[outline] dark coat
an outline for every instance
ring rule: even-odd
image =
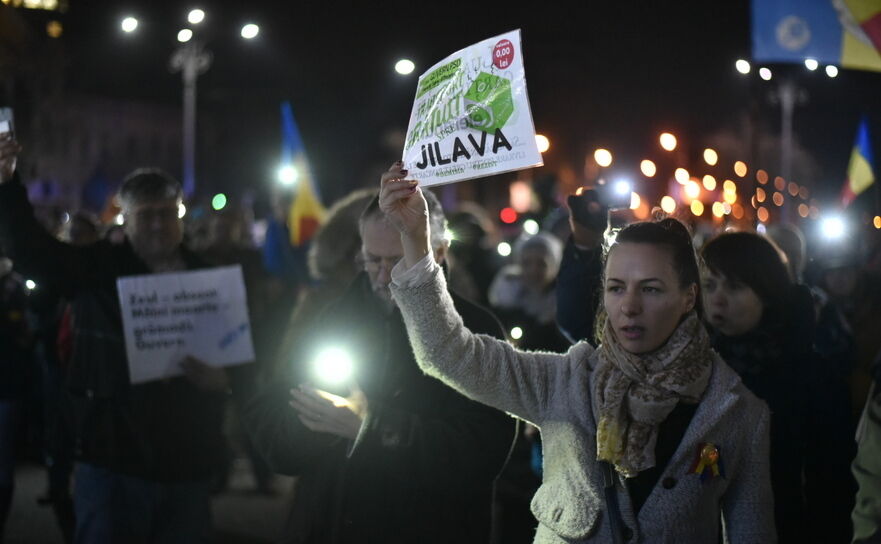
[[[155,481],[185,481],[204,480],[212,476],[222,458],[225,446],[221,428],[224,400],[223,395],[202,392],[184,378],[134,385],[130,384],[116,283],[118,277],[146,274],[150,272],[128,243],[116,246],[104,241],[85,247],[74,247],[54,239],[37,223],[24,188],[17,179],[0,185],[0,240],[18,270],[36,282],[51,285],[71,301],[75,318],[73,347],[67,379],[77,459],[119,472]],[[205,265],[191,253],[183,252],[189,270]]]
[[[259,450],[277,472],[298,476],[296,494],[284,541],[292,543],[404,542],[488,543],[491,524],[491,505],[494,480],[503,467],[515,435],[516,423],[509,416],[469,400],[420,371],[414,359],[400,312],[388,313],[373,294],[367,276],[362,274],[339,300],[329,306],[312,330],[310,346],[300,346],[290,358],[290,372],[247,404],[245,421]],[[368,399],[368,414],[357,443],[306,429],[288,405],[290,388],[309,380],[310,355],[325,345],[343,346],[355,357],[356,380]],[[457,306],[472,330],[502,338],[499,323],[486,311],[457,297]]]

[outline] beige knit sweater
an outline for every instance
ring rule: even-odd
[[[565,354],[518,351],[506,342],[467,331],[454,308],[440,269],[430,255],[407,271],[402,260],[393,272],[392,290],[406,322],[411,344],[421,369],[471,398],[535,424],[541,429],[544,456],[543,483],[532,501],[532,510],[539,523],[534,542],[543,544],[612,542],[602,489],[602,475],[596,460],[595,426],[590,399],[592,371],[597,362],[594,349],[587,343],[578,343]],[[624,522],[633,536],[628,542],[667,543],[715,543],[723,523],[727,543],[776,543],[768,459],[769,439],[769,413],[766,405],[745,388],[736,374],[716,355],[710,383],[680,445],[637,517],[634,513],[623,477],[618,481],[618,496]],[[724,476],[703,481],[690,472],[702,443],[712,443],[720,449]]]

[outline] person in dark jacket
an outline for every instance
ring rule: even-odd
[[[275,383],[251,401],[244,417],[257,446],[277,472],[298,476],[294,502],[283,542],[305,544],[372,542],[395,543],[486,543],[490,540],[493,481],[503,468],[516,431],[516,421],[503,413],[472,402],[419,370],[411,350],[405,326],[389,291],[390,270],[403,254],[398,232],[385,222],[375,198],[360,219],[364,270],[343,295],[325,310],[309,334],[299,337],[311,339],[288,356],[288,369]],[[473,331],[503,338],[501,327],[490,313],[456,296],[457,307]],[[349,355],[354,374],[346,385],[334,385],[321,376],[322,354]],[[440,204],[435,199],[430,220],[439,225],[445,224]],[[441,228],[433,246],[440,258],[447,249]]]
[[[210,530],[210,480],[224,451],[221,420],[228,380],[224,371],[191,359],[183,364],[186,376],[136,385],[130,385],[116,281],[124,276],[202,268],[203,264],[182,245],[182,225],[177,213],[181,198],[180,183],[158,170],[136,170],[123,183],[120,193],[127,239],[121,246],[102,241],[85,247],[73,247],[54,239],[37,224],[23,185],[14,174],[18,145],[6,136],[0,139],[0,240],[18,269],[36,282],[54,285],[72,301],[75,320],[74,345],[69,366],[67,387],[75,422],[75,447],[78,461],[75,474],[76,543],[196,542]]]
[[[771,410],[771,471],[779,542],[848,542],[851,536],[850,519],[855,485],[848,468],[855,453],[848,390],[842,376],[833,363],[819,356],[813,348],[815,319],[813,299],[807,287],[793,283],[779,251],[769,240],[755,233],[738,232],[722,234],[708,242],[701,252],[705,266],[704,301],[714,347],[753,393],[767,402]]]

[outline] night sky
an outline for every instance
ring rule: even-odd
[[[762,135],[779,134],[779,107],[768,101],[768,84],[739,75],[732,66],[738,57],[750,58],[749,2],[534,2],[517,9],[513,2],[344,4],[335,2],[202,1],[197,3],[132,1],[70,0],[63,38],[68,57],[68,88],[73,91],[176,105],[180,100],[180,75],[168,72],[168,60],[190,8],[201,7],[208,15],[199,32],[215,55],[212,68],[199,79],[199,109],[216,120],[222,152],[198,157],[202,191],[225,190],[235,194],[247,187],[260,188],[270,184],[279,159],[279,101],[290,99],[325,201],[355,187],[376,182],[379,168],[398,158],[400,150],[388,144],[389,132],[405,131],[418,74],[457,49],[512,29],[521,28],[530,99],[537,130],[553,141],[542,176],[566,168],[581,176],[586,155],[599,145],[615,152],[619,168],[635,170],[640,158],[658,156],[657,135],[662,129],[675,132],[693,160],[719,133],[739,134],[751,103]],[[867,113],[876,129],[881,123],[881,74],[843,70],[836,80],[806,72],[803,66],[781,67],[798,79],[808,99],[795,113],[795,138],[817,164],[811,173],[815,192],[837,192],[844,174],[860,113]],[[262,26],[258,40],[244,43],[237,32],[246,19]],[[392,66],[401,56],[415,60],[418,70],[408,78],[396,75]],[[142,21],[136,35],[123,35],[118,22],[130,13]],[[778,164],[756,164],[775,175]]]

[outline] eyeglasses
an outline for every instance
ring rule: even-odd
[[[389,271],[399,262],[402,256],[385,257],[380,257],[368,254],[366,255],[361,254],[356,256],[356,263],[364,269],[371,272],[379,271],[382,268]]]

